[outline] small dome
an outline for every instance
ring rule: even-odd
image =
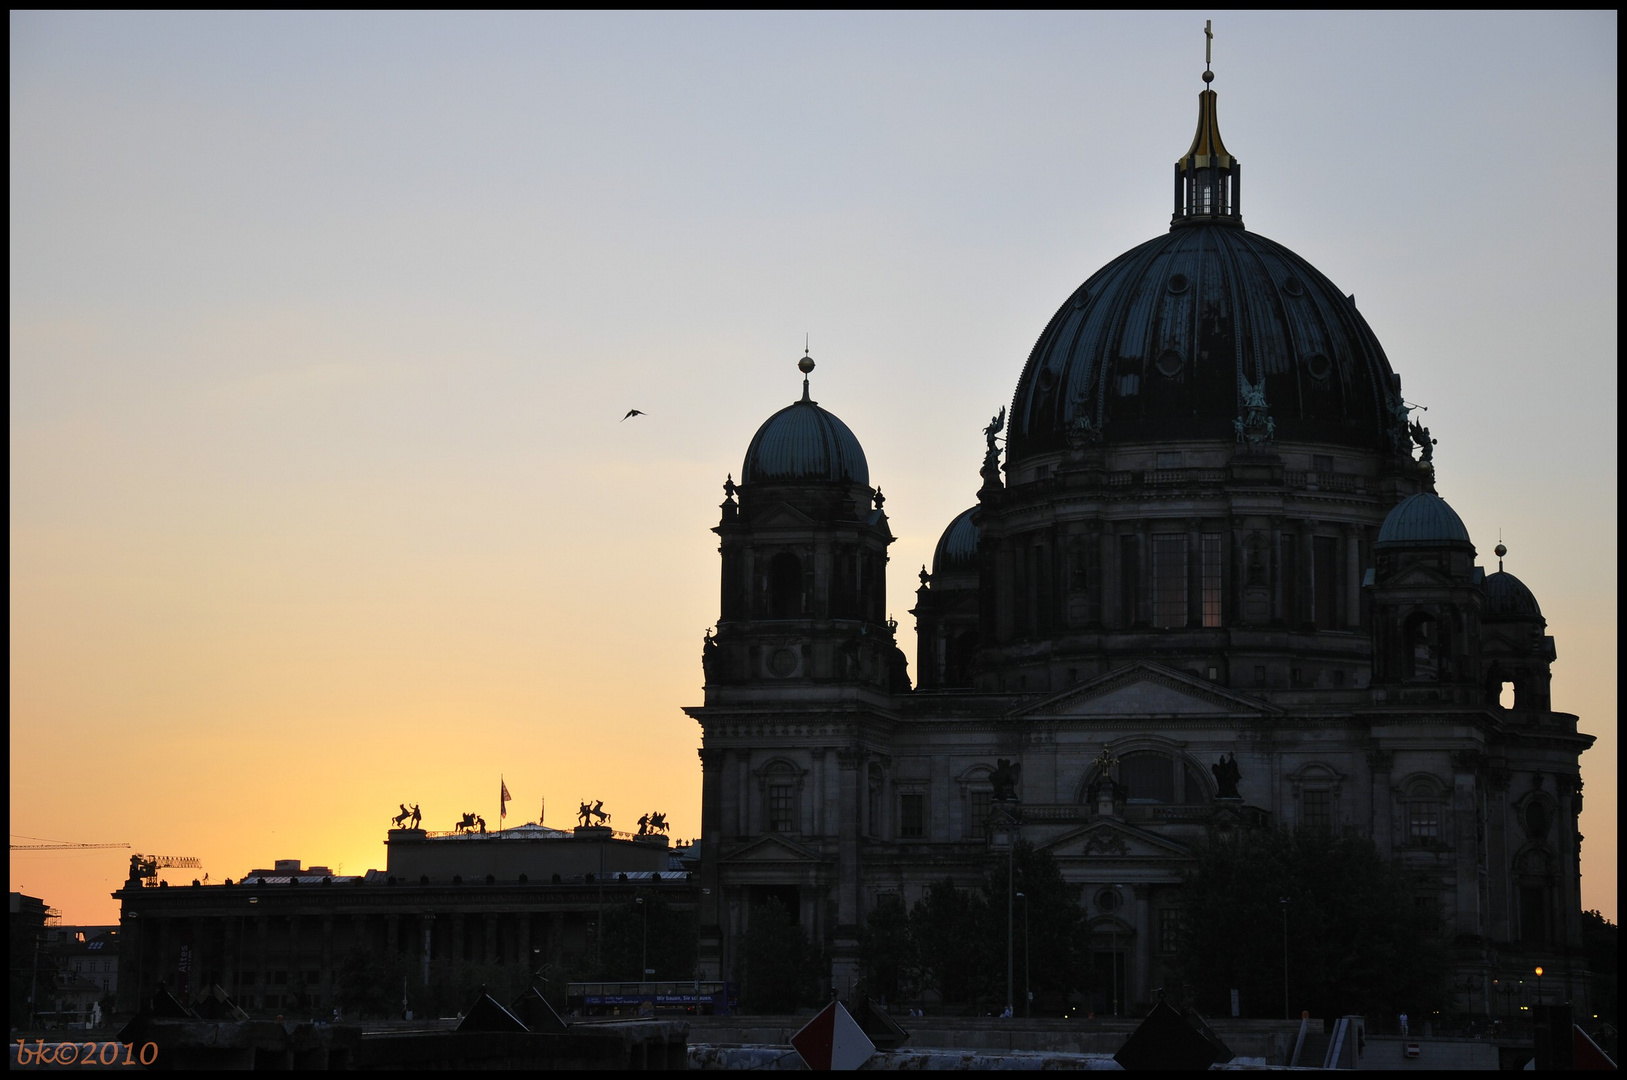
[[[1403,499],[1386,517],[1375,545],[1411,546],[1453,543],[1472,544],[1466,528],[1457,514],[1443,499],[1431,493],[1421,492]]]
[[[932,571],[934,575],[948,571],[975,569],[976,565],[979,530],[971,520],[976,507],[965,510],[953,519],[940,537],[933,556]]]
[[[868,466],[862,447],[850,429],[838,418],[806,397],[772,415],[757,431],[748,448],[742,468],[742,482],[848,481],[868,485]]]
[[[1532,592],[1515,576],[1506,572],[1500,571],[1485,577],[1482,587],[1486,598],[1481,617],[1490,619],[1528,617],[1541,618],[1540,608]]]

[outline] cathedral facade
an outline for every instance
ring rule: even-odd
[[[1484,573],[1466,527],[1437,491],[1429,431],[1411,417],[1398,376],[1352,298],[1294,252],[1243,227],[1239,164],[1220,139],[1214,90],[1203,89],[1193,145],[1175,165],[1171,228],[1102,267],[1060,305],[1022,368],[1011,404],[990,422],[976,503],[948,524],[917,590],[914,677],[885,605],[890,528],[858,438],[810,392],[763,422],[720,509],[720,614],[704,645],[705,703],[686,710],[702,727],[701,975],[734,976],[753,907],[778,898],[832,958],[834,986],[845,993],[856,976],[859,929],[876,903],[914,900],[945,875],[969,884],[1017,836],[1049,851],[1079,892],[1094,952],[1112,959],[1115,1001],[1147,1001],[1169,972],[1182,926],[1181,879],[1210,829],[1267,825],[1362,834],[1416,872],[1420,903],[1438,904],[1456,944],[1458,1008],[1490,1013],[1493,983],[1543,966],[1580,1001],[1579,755],[1594,741],[1549,703],[1554,646],[1535,596],[1510,572]]]

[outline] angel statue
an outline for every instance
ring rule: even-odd
[[[1432,449],[1436,442],[1430,436],[1429,429],[1417,421],[1409,421],[1407,428],[1409,434],[1413,442],[1420,447],[1420,462],[1427,463],[1432,461]]]

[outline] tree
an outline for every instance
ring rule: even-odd
[[[822,977],[828,971],[823,956],[809,942],[805,933],[777,899],[771,898],[751,909],[749,925],[743,938],[741,964],[743,975],[740,1000],[744,1012],[779,1013],[790,1012],[800,1005],[818,1003]]]
[[[1598,910],[1587,910],[1582,914],[1582,943],[1589,970],[1592,974],[1592,993],[1593,1011],[1600,1020],[1611,1025],[1616,1025],[1619,1006],[1619,926],[1605,919]]]
[[[694,911],[676,909],[656,890],[647,890],[625,903],[606,909],[603,923],[602,962],[597,978],[622,980],[642,980],[645,966],[656,972],[650,979],[679,980],[694,978],[696,969],[698,933]]]
[[[1002,993],[1007,932],[1006,919],[1008,902],[1012,904],[1011,921],[1015,1000],[1020,1011],[1024,983],[1032,989],[1037,999],[1050,996],[1059,1005],[1070,993],[1089,987],[1088,952],[1084,938],[1085,920],[1078,903],[1079,886],[1067,884],[1050,851],[1036,849],[1030,841],[1017,842],[1009,871],[1005,859],[997,859],[984,878],[985,903],[994,923],[996,940],[984,948],[998,957]],[[1025,950],[1025,905],[1028,941]],[[1025,899],[1016,900],[1014,894],[1021,892]],[[1008,901],[1008,879],[1012,899]]]
[[[335,977],[335,1000],[343,1011],[354,1018],[395,1016],[401,1012],[402,980],[405,968],[398,957],[392,957],[363,945],[355,945],[341,957]]]
[[[894,897],[878,903],[870,912],[861,931],[859,944],[864,990],[870,997],[894,1003],[914,997],[920,985],[916,943],[910,931],[910,917],[903,904]]]
[[[1436,904],[1402,868],[1384,859],[1368,838],[1271,829],[1214,837],[1187,878],[1183,897],[1187,927],[1178,962],[1185,980],[1193,986],[1201,1006],[1218,1012],[1228,1006],[1229,989],[1239,989],[1246,1010],[1255,1015],[1293,1015],[1306,1008],[1315,1016],[1408,1012],[1417,1015],[1448,1006],[1450,998],[1448,967],[1450,948]],[[1289,1002],[1283,1002],[1283,897],[1287,897]]]
[[[950,877],[930,885],[925,896],[911,909],[909,925],[925,986],[936,991],[945,1004],[975,1004],[995,998],[995,952],[992,947],[994,934],[989,906],[982,894],[959,889]],[[1003,923],[1002,919],[1000,968],[1003,972]]]

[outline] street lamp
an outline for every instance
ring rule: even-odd
[[[1544,968],[1540,965],[1535,967],[1534,972],[1537,978],[1537,1003],[1540,1009],[1543,1002],[1542,987],[1541,981],[1544,973]]]
[[[642,923],[641,982],[650,972],[647,961],[647,936],[648,908],[643,897],[636,897],[635,902],[640,908],[643,914]]]
[[[1029,907],[1025,893],[1020,891],[1015,894],[1017,899],[1024,901],[1025,983],[1025,1018],[1031,1018],[1031,1014],[1033,995],[1031,989],[1030,960]]]
[[[1288,909],[1289,899],[1281,896],[1280,901],[1282,917],[1283,935],[1283,971],[1285,1019],[1292,1020],[1289,1000],[1289,963],[1288,940]]]

